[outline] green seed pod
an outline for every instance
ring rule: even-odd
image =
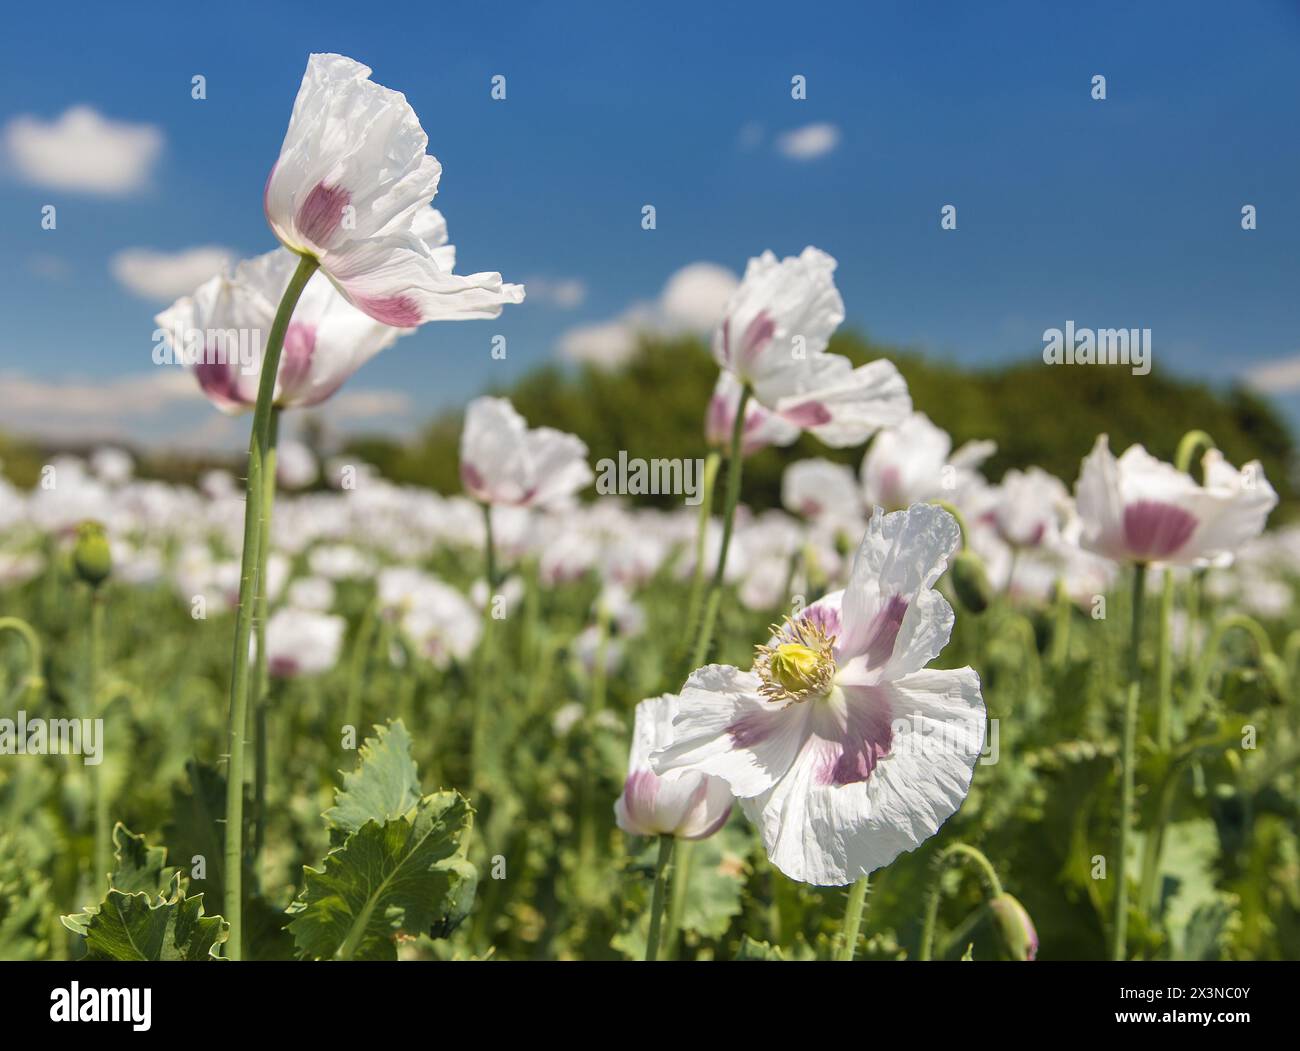
[[[1003,892],[989,902],[989,907],[1003,952],[1008,959],[1015,961],[1033,961],[1036,957],[1038,946],[1038,937],[1033,924],[1025,908],[1013,895]]]
[[[111,573],[111,553],[103,525],[97,521],[89,520],[80,524],[77,529],[77,537],[73,552],[73,564],[79,578],[94,588],[98,588]]]
[[[972,551],[968,549],[960,552],[953,558],[950,570],[951,580],[958,599],[965,608],[972,613],[977,614],[984,612],[989,606],[992,596],[991,588],[982,559]]]

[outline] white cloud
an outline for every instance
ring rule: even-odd
[[[527,302],[540,303],[560,309],[572,309],[583,304],[587,295],[587,287],[582,280],[574,278],[554,279],[533,277],[525,279],[524,283],[527,291]]]
[[[20,115],[7,122],[2,137],[4,155],[22,178],[35,185],[58,190],[80,191],[115,196],[131,193],[148,185],[151,169],[161,153],[164,140],[162,132],[156,126],[131,124],[107,119],[87,105],[72,107],[48,123],[32,115]]]
[[[246,447],[251,416],[229,417],[209,406],[190,370],[173,365],[99,381],[80,377],[49,379],[12,371],[0,373],[0,416],[6,432],[57,442],[115,441],[239,455]],[[342,391],[315,411],[328,423],[346,430],[379,430],[400,434],[412,428],[414,401],[406,391],[375,388]]]
[[[380,419],[391,422],[401,417],[409,416],[413,408],[413,400],[406,392],[387,389],[359,389],[339,393],[323,405],[323,412],[334,421]]]
[[[570,329],[561,335],[558,345],[559,354],[570,360],[614,367],[624,363],[631,358],[636,348],[637,337],[636,328],[623,320],[616,319],[610,321],[581,325]]]
[[[640,333],[668,335],[686,332],[703,334],[709,332],[721,318],[728,300],[739,283],[737,276],[725,267],[711,262],[694,262],[671,274],[658,299],[651,303],[636,302],[616,317],[605,321],[581,325],[567,330],[560,338],[557,348],[560,355],[570,360],[595,364],[604,367],[616,367],[628,361],[635,352]]]
[[[777,149],[786,157],[796,160],[813,160],[828,154],[838,146],[841,136],[840,129],[835,124],[821,122],[811,124],[782,133],[777,139]]]
[[[116,253],[110,260],[110,270],[119,283],[138,296],[169,303],[182,296],[191,294],[199,285],[235,261],[235,254],[228,249],[217,246],[200,246],[169,253],[143,248],[127,248]]]
[[[1300,354],[1255,365],[1245,371],[1243,377],[1247,384],[1263,393],[1272,394],[1281,394],[1294,392],[1300,389]]]

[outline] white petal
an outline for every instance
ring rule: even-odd
[[[692,769],[723,778],[737,797],[758,795],[784,776],[806,736],[809,706],[804,703],[783,708],[764,699],[758,692],[758,676],[729,666],[711,665],[693,672],[679,696],[678,713],[673,722],[673,744],[651,754],[651,768],[662,774],[674,769]]]

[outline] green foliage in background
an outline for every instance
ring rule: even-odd
[[[829,348],[859,364],[882,356],[894,361],[907,380],[916,407],[953,435],[955,446],[972,439],[995,439],[999,449],[985,469],[994,481],[1009,467],[1040,466],[1072,485],[1097,434],[1108,433],[1115,453],[1141,441],[1153,455],[1171,461],[1181,436],[1195,427],[1211,432],[1229,461],[1238,465],[1258,457],[1285,505],[1296,497],[1296,447],[1281,414],[1264,399],[1240,387],[1223,392],[1161,372],[1135,378],[1127,367],[1073,366],[1046,367],[1036,359],[975,370],[876,345],[855,335],[838,335]],[[593,461],[626,450],[635,457],[691,458],[701,456],[703,412],[718,372],[703,343],[693,339],[645,342],[636,358],[621,371],[545,366],[502,391],[529,421],[577,434],[588,443]],[[460,490],[458,475],[459,412],[439,416],[408,446],[380,439],[354,441],[349,448],[390,477],[452,493]],[[778,505],[781,473],[794,460],[819,456],[858,466],[862,450],[830,450],[806,434],[792,448],[766,450],[746,462],[743,500],[758,508]],[[672,497],[642,497],[641,502],[668,506]]]

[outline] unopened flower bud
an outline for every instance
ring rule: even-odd
[[[960,552],[953,558],[950,573],[953,586],[958,599],[967,610],[975,614],[983,613],[991,602],[991,589],[983,561],[977,554],[968,549]]]
[[[103,525],[97,521],[89,520],[80,524],[77,529],[77,537],[73,552],[73,564],[79,578],[93,587],[98,587],[111,573],[111,553]]]
[[[1036,957],[1038,946],[1038,936],[1031,920],[1023,905],[1011,894],[1003,892],[989,902],[989,908],[993,916],[994,924],[1003,952],[1008,959],[1016,961],[1033,961]]]

